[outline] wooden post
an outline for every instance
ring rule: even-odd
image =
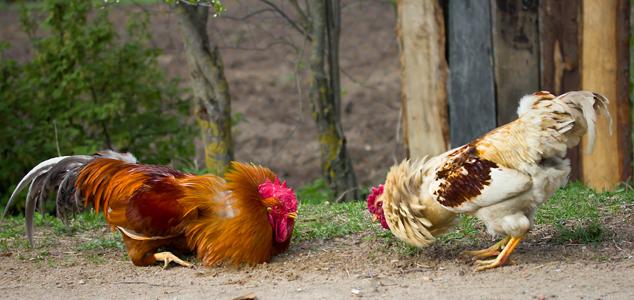
[[[437,155],[447,150],[448,142],[447,97],[446,88],[447,68],[445,54],[445,30],[443,13],[438,0],[398,0],[397,5],[397,31],[400,50],[401,74],[401,89],[405,140],[410,157],[415,158],[422,157],[426,155]]]
[[[465,0],[449,1],[448,18],[448,47],[450,72],[449,107],[451,142],[453,147],[462,145],[496,127],[496,115],[491,42],[491,9],[489,1]]]
[[[611,190],[621,182],[631,177],[631,122],[629,114],[628,83],[629,45],[629,0],[606,0],[602,1],[588,0],[582,2],[581,85],[584,90],[592,90],[603,94],[610,99],[609,110],[614,120],[612,127],[612,136],[608,132],[608,124],[605,118],[600,118],[597,123],[597,134],[593,153],[588,155],[582,147],[583,180],[587,185],[598,190]],[[583,145],[588,142],[584,138]]]
[[[540,90],[550,91],[557,96],[567,91],[581,90],[580,73],[580,56],[579,41],[581,0],[563,0],[559,1],[541,1],[539,8],[539,19],[540,61]],[[572,169],[570,180],[581,180],[581,171],[579,147],[568,150],[568,157],[571,161]]]
[[[502,125],[517,119],[516,111],[521,97],[527,94],[531,94],[539,89],[539,40],[537,18],[538,20],[538,1],[514,0],[491,0],[492,14],[492,37],[494,58],[495,84],[497,103],[497,126]]]

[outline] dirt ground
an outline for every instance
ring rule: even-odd
[[[0,259],[0,292],[5,299],[55,299],[70,298],[127,299],[131,298],[154,299],[233,299],[240,296],[255,295],[259,299],[526,299],[634,299],[634,246],[631,241],[634,228],[630,222],[625,228],[629,233],[596,245],[559,245],[549,240],[546,232],[538,230],[513,254],[514,265],[474,274],[471,260],[458,255],[466,246],[461,244],[441,243],[424,250],[412,253],[400,251],[390,242],[376,237],[375,233],[363,233],[328,241],[314,241],[293,245],[290,251],[275,258],[271,263],[252,267],[224,267],[187,269],[180,267],[134,267],[124,256],[124,250],[74,251],[85,236],[61,237],[44,257],[30,250],[5,253]],[[35,241],[41,241],[45,233],[40,232]],[[490,241],[482,240],[477,246],[484,246]]]
[[[56,234],[50,228],[38,227],[35,232],[36,249],[30,249],[24,246],[15,246],[0,254],[0,294],[7,299],[131,299],[233,299],[243,296],[255,296],[259,299],[557,299],[634,299],[634,206],[627,204],[615,215],[602,219],[606,232],[602,243],[578,244],[558,241],[553,226],[537,225],[514,253],[510,266],[475,273],[472,259],[461,255],[460,251],[484,248],[494,242],[484,233],[471,240],[441,240],[423,250],[406,247],[389,234],[382,235],[372,230],[330,240],[313,240],[292,244],[289,251],[273,258],[270,263],[256,266],[232,267],[228,266],[204,267],[193,256],[180,256],[196,265],[195,270],[172,265],[164,270],[161,266],[136,267],[129,261],[124,250],[111,247],[89,249],[81,246],[88,242],[112,238],[112,232],[107,228],[72,234]]]
[[[440,245],[412,254],[403,254],[368,232],[329,241],[315,241],[292,246],[290,251],[274,259],[270,264],[239,268],[226,267],[187,269],[179,267],[135,267],[125,258],[123,249],[97,254],[98,262],[90,255],[74,250],[83,236],[60,237],[59,244],[43,258],[33,251],[0,255],[0,296],[9,299],[59,299],[63,298],[228,299],[253,293],[260,299],[346,299],[359,297],[373,299],[534,299],[634,299],[634,226],[630,215],[613,226],[613,238],[598,245],[559,245],[549,240],[548,234],[539,231],[519,247],[514,257],[515,265],[474,274],[470,260],[458,255],[464,245]],[[213,21],[209,26],[213,41],[220,44],[236,112],[242,113],[245,119],[237,127],[237,159],[254,161],[270,166],[295,185],[309,182],[319,176],[318,151],[314,124],[311,119],[304,78],[295,71],[303,68],[297,57],[303,47],[300,36],[274,15],[265,13],[245,19],[248,14],[263,8],[254,1],[227,1],[228,15]],[[394,31],[394,12],[388,1],[344,1],[341,52],[343,75],[343,123],[354,165],[361,183],[368,184],[381,181],[389,166],[404,157],[398,124],[400,110],[398,52]],[[187,79],[187,72],[176,19],[165,6],[130,7],[126,10],[147,10],[151,12],[151,27],[155,45],[165,50],[159,61],[172,75]],[[24,35],[18,31],[18,13],[4,9],[0,14],[0,39],[14,44],[7,56],[23,60],[31,54]],[[115,24],[122,26],[126,18],[122,9],[115,9],[112,17]],[[492,241],[483,237],[480,247]]]

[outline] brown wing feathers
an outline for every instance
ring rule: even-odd
[[[449,207],[456,207],[480,195],[483,188],[489,185],[491,178],[490,173],[492,168],[498,167],[494,162],[480,158],[477,154],[476,148],[472,143],[459,148],[449,154],[449,158],[444,164],[436,173],[435,180],[440,181],[439,187],[433,192],[440,204]]]

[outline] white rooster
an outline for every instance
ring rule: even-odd
[[[565,157],[568,148],[578,145],[582,136],[588,132],[588,150],[592,151],[595,135],[595,125],[597,113],[602,111],[611,122],[607,107],[609,101],[602,95],[586,91],[570,92],[556,97],[548,92],[541,91],[522,97],[518,110],[519,119],[495,129],[468,144],[451,150],[433,158],[414,161],[406,160],[390,169],[384,185],[373,189],[368,199],[368,208],[374,219],[379,219],[384,228],[389,228],[396,237],[412,245],[423,247],[429,245],[436,235],[451,229],[457,215],[462,213],[473,215],[483,221],[489,234],[505,236],[501,241],[487,249],[465,252],[481,259],[495,257],[494,259],[476,261],[478,271],[497,267],[506,264],[510,255],[533,225],[537,207],[553,195],[556,190],[566,184],[570,170],[570,162]]]

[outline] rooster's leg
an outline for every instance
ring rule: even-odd
[[[161,253],[156,253],[153,255],[156,261],[163,261],[164,263],[164,267],[162,268],[166,268],[170,262],[174,262],[184,267],[189,267],[187,268],[193,267],[193,265],[189,263],[182,260],[170,252],[159,252]]]
[[[510,236],[508,236],[490,247],[485,249],[480,250],[468,251],[463,251],[461,254],[463,255],[472,256],[476,258],[487,258],[499,255],[500,251],[503,247],[503,246],[507,244],[510,238]]]
[[[523,238],[522,236],[518,237],[511,237],[510,239],[502,251],[495,259],[487,260],[477,260],[475,263],[480,266],[475,269],[475,271],[480,271],[488,269],[494,268],[505,265],[508,261],[508,259],[511,254]]]

